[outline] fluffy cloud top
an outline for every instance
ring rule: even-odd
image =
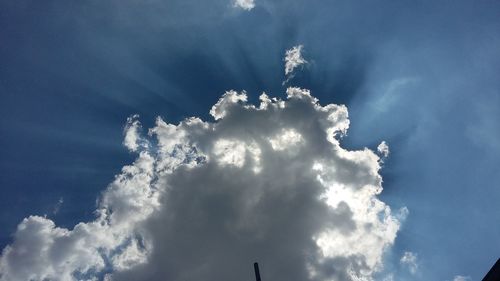
[[[255,6],[255,4],[254,0],[234,0],[234,4],[233,2],[234,7],[237,7],[246,10],[250,10],[254,8]]]
[[[225,93],[210,112],[216,121],[206,122],[196,118],[189,118],[176,125],[168,123],[159,118],[146,137],[140,134],[138,117],[129,118],[125,131],[125,146],[139,155],[133,164],[126,166],[102,194],[94,221],[78,224],[72,229],[59,228],[48,218],[36,216],[27,217],[19,225],[12,244],[5,248],[0,259],[0,280],[180,280],[233,280],[252,277],[252,262],[260,261],[262,277],[271,280],[338,280],[371,280],[374,273],[382,269],[382,255],[393,243],[400,225],[400,217],[376,196],[382,192],[379,157],[369,149],[350,151],[341,148],[339,140],[349,128],[348,109],[342,105],[329,104],[324,106],[305,89],[288,88],[286,101],[261,95],[259,105],[248,104],[246,94],[233,91]]]

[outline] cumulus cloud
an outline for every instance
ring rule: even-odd
[[[369,149],[350,151],[340,147],[339,139],[346,134],[349,124],[347,108],[342,105],[329,104],[324,106],[305,89],[288,88],[286,101],[261,94],[259,106],[249,104],[245,92],[227,91],[210,111],[215,120],[211,122],[189,117],[175,126],[159,118],[146,137],[140,134],[140,124],[135,116],[127,121],[124,145],[139,155],[134,163],[123,168],[121,172],[102,194],[94,221],[78,224],[72,229],[58,228],[52,220],[37,216],[28,217],[19,224],[13,243],[5,248],[0,259],[1,280],[150,280],[233,280],[252,277],[251,263],[259,260],[263,277],[270,280],[302,280],[327,281],[372,280],[372,275],[381,270],[384,252],[393,244],[402,219],[377,197],[382,191],[379,156]]]
[[[303,57],[302,55],[303,45],[297,45],[288,50],[286,50],[285,55],[284,62],[285,60],[285,76],[288,78],[282,83],[284,84],[294,77],[293,73],[296,68],[307,63],[308,63]]]
[[[407,267],[410,272],[410,273],[414,274],[417,272],[418,268],[417,254],[412,252],[408,252],[408,251],[404,253],[400,260],[400,263],[405,266]]]
[[[254,8],[255,7],[255,3],[254,0],[234,0],[233,5],[235,7],[243,9],[248,11]]]
[[[0,280],[62,280],[93,280],[109,270],[118,269],[128,260],[131,252],[135,250],[142,254],[135,254],[134,265],[145,262],[146,252],[150,249],[147,241],[142,239],[141,230],[137,227],[139,222],[144,221],[158,206],[157,193],[152,185],[154,160],[147,152],[141,152],[137,159],[132,165],[123,167],[121,174],[117,176],[104,193],[100,201],[95,220],[87,223],[79,223],[71,230],[64,228],[57,227],[53,221],[44,217],[32,216],[24,219],[18,226],[14,236],[14,242],[3,250],[0,260]]]

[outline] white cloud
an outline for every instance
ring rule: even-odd
[[[396,214],[395,215],[398,219],[399,221],[404,222],[407,218],[409,214],[409,209],[405,206],[401,208],[400,208]]]
[[[223,139],[218,139],[214,144],[213,151],[216,159],[220,164],[225,165],[233,165],[240,168],[245,164],[246,150],[246,144],[241,141],[234,141]]]
[[[409,253],[408,251],[404,253],[400,260],[400,263],[408,268],[408,269],[412,274],[416,274],[416,273],[418,269],[418,258],[416,253],[410,252]]]
[[[282,83],[284,84],[294,77],[293,73],[296,68],[300,66],[308,63],[303,57],[302,55],[303,45],[297,45],[288,50],[286,50],[285,55],[284,62],[285,60],[285,76],[288,78]]]
[[[378,145],[377,150],[377,152],[382,156],[385,158],[388,157],[389,153],[390,153],[389,148],[389,147],[385,141],[383,141]]]
[[[14,242],[3,250],[0,260],[0,280],[4,281],[17,280],[52,280],[59,281],[88,279],[105,270],[109,260],[124,260],[123,255],[127,255],[131,252],[130,247],[138,248],[135,240],[142,240],[138,222],[144,221],[158,206],[157,193],[152,187],[153,173],[153,158],[146,152],[141,152],[134,164],[123,168],[121,173],[103,194],[96,214],[97,218],[91,222],[78,224],[71,230],[55,226],[54,222],[44,217],[32,216],[26,218],[19,224],[14,236]],[[143,256],[148,249],[148,242],[144,240],[141,247],[136,251],[142,251]],[[137,256],[136,261],[141,261]]]
[[[248,11],[254,8],[255,7],[255,3],[254,0],[234,0],[233,5],[235,7],[237,7]]]
[[[65,280],[89,279],[106,276],[106,280],[235,280],[251,274],[251,263],[260,261],[265,279],[327,281],[372,280],[372,275],[382,269],[382,255],[394,242],[402,218],[376,197],[382,192],[379,157],[369,149],[350,151],[342,148],[338,139],[346,134],[349,124],[346,106],[330,104],[323,107],[306,89],[288,88],[286,101],[262,95],[258,106],[248,104],[246,94],[232,91],[225,93],[210,112],[217,121],[206,122],[196,118],[189,118],[176,125],[167,123],[159,117],[147,137],[140,134],[138,121],[132,117],[127,123],[124,143],[130,150],[138,152],[138,158],[132,165],[126,166],[102,194],[94,221],[79,224],[72,229],[59,228],[48,218],[31,216],[20,223],[12,244],[5,248],[0,259],[1,280]]]
[[[471,277],[458,275],[454,277],[453,281],[469,281],[472,279],[470,278]]]
[[[141,125],[139,121],[138,122],[139,115],[133,115],[127,119],[127,121],[126,125],[124,129],[124,139],[123,144],[132,152],[136,152],[141,146],[145,145],[145,142],[140,136]]]
[[[222,98],[211,108],[210,113],[215,119],[216,120],[222,119],[228,112],[228,111],[232,107],[239,102],[243,102],[241,103],[247,102],[247,96],[245,92],[243,92],[239,94],[235,91],[231,90],[223,94]]]
[[[276,135],[272,138],[269,138],[269,142],[271,143],[271,147],[275,150],[281,151],[291,147],[297,146],[299,144],[303,142],[303,140],[302,136],[293,129],[284,129],[281,131]]]

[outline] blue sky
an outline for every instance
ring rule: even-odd
[[[255,7],[249,10],[234,6],[230,0],[204,1],[55,1],[1,1],[0,6],[0,189],[0,247],[11,245],[17,224],[30,215],[45,215],[61,227],[72,229],[75,224],[94,219],[97,199],[125,165],[132,163],[137,156],[122,145],[124,124],[129,116],[137,113],[145,130],[154,127],[157,115],[174,124],[192,115],[211,121],[210,109],[226,90],[247,91],[249,103],[257,103],[261,92],[284,99],[287,86],[306,88],[323,104],[345,104],[349,111],[350,127],[346,137],[341,139],[342,147],[352,150],[367,147],[373,150],[385,139],[391,151],[381,170],[384,190],[378,197],[394,210],[407,206],[410,214],[402,224],[394,243],[384,256],[385,272],[392,272],[396,280],[450,280],[459,275],[479,281],[496,260],[500,251],[500,187],[498,183],[500,175],[500,5],[495,1],[386,1],[369,3],[361,1],[277,1],[255,0]],[[284,51],[300,44],[304,46],[303,55],[308,62],[284,85]],[[416,254],[418,268],[414,274],[399,260],[406,251]]]

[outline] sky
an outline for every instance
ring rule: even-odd
[[[496,1],[409,1],[221,0],[205,1],[183,0],[28,1],[0,1],[0,249],[0,280],[235,280],[253,280],[253,262],[260,262],[262,280],[350,280],[402,281],[425,280],[450,281],[481,280],[500,254],[500,99],[500,4]]]

